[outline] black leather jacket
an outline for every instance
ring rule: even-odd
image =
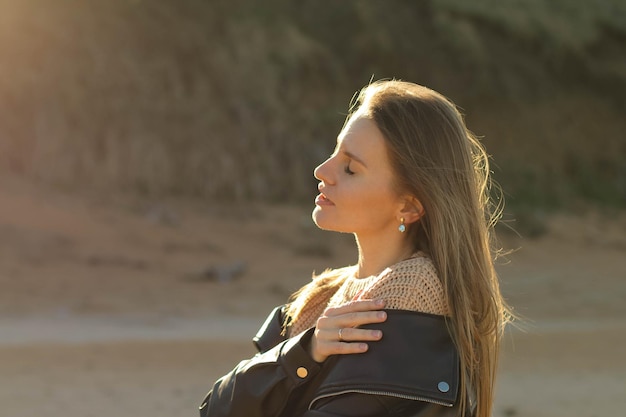
[[[459,394],[459,358],[443,317],[429,314],[400,310],[387,310],[388,317],[386,322],[363,326],[383,330],[383,339],[370,343],[367,353],[331,356],[322,365],[315,362],[306,351],[314,328],[288,339],[280,334],[283,321],[283,306],[275,309],[253,339],[259,353],[252,358],[241,362],[230,372],[216,382],[200,407],[200,417],[344,417],[351,416],[446,417],[459,416],[458,400]]]

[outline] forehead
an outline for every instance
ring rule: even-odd
[[[373,120],[365,117],[356,115],[350,118],[338,136],[337,143],[339,148],[359,156],[372,162],[376,160],[386,160],[386,150],[384,137]]]

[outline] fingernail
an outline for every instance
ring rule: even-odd
[[[376,300],[376,305],[381,306],[385,305],[384,304],[384,300]]]
[[[374,331],[373,330],[373,335],[375,338],[379,338],[382,337],[382,332],[378,330]]]
[[[368,347],[367,344],[363,343],[360,343],[359,346],[359,350],[364,351],[366,351]]]
[[[384,312],[380,312],[377,314],[378,318],[382,319],[386,318],[386,313]]]

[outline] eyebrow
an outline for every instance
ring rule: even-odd
[[[367,165],[363,162],[364,161],[349,151],[343,150],[342,153],[351,159],[355,160],[366,168],[367,168]]]

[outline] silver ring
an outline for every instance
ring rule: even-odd
[[[343,342],[342,334],[343,328],[341,328],[338,330],[339,342]]]

